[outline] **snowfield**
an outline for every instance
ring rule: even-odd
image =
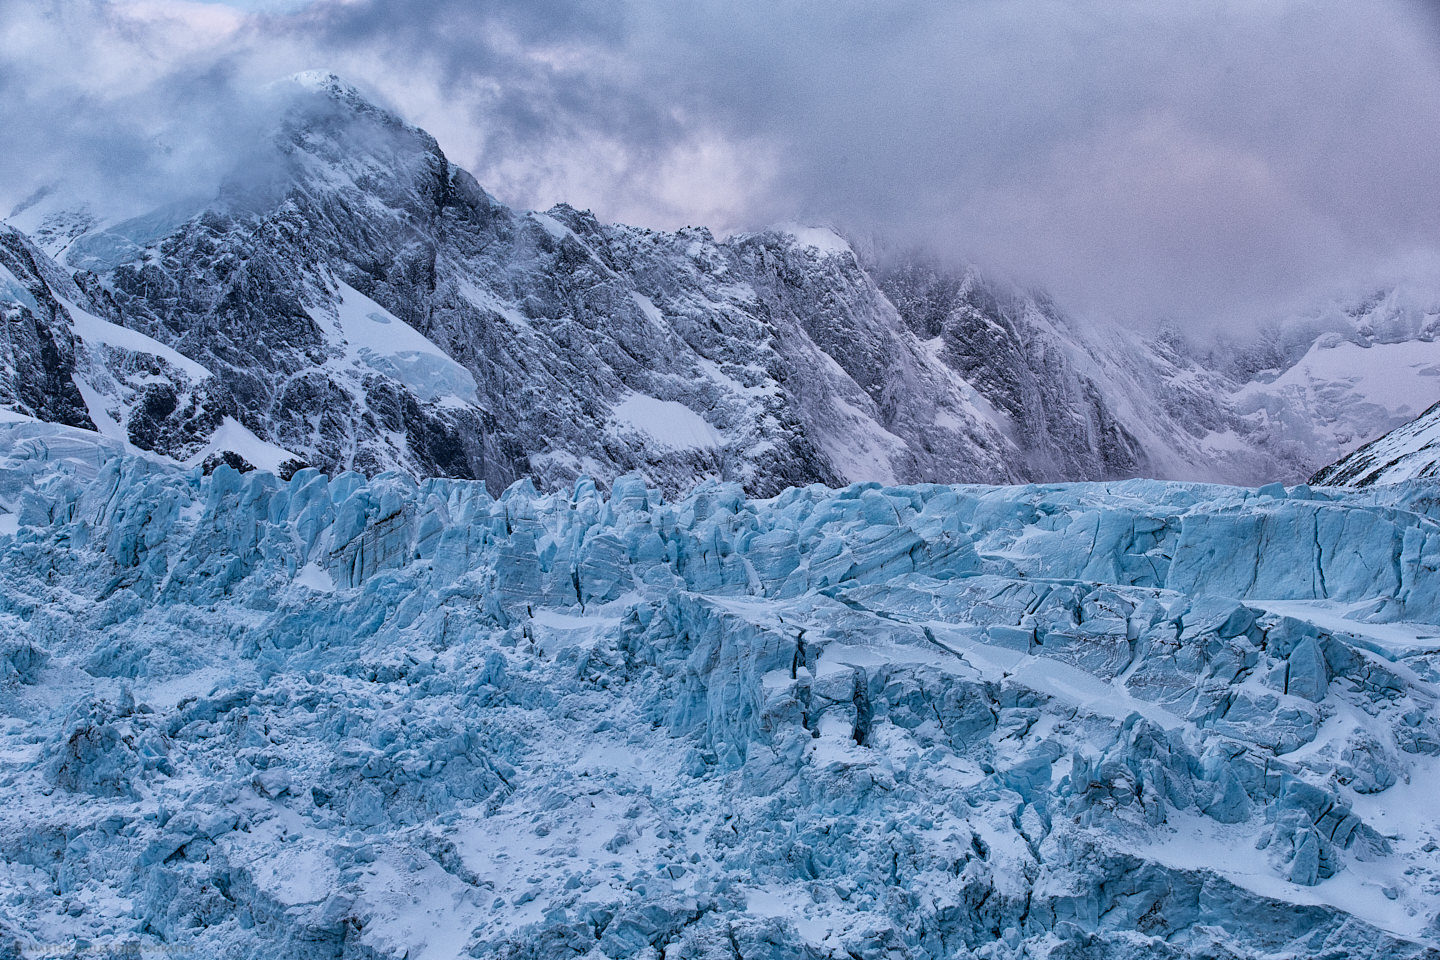
[[[711,483],[672,503],[634,476],[542,497],[523,480],[495,499],[477,482],[383,476],[203,472],[124,454],[118,441],[23,421],[0,426],[0,956],[125,949],[140,957],[651,958],[1430,958],[1440,956],[1440,723],[1436,717],[1440,616],[1440,512],[1433,484],[1350,490],[1133,482],[1037,486],[803,487],[754,501],[735,484]]]

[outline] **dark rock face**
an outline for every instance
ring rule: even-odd
[[[47,283],[52,280],[67,290],[63,272],[47,270],[46,260],[21,234],[0,226],[0,269],[9,273],[16,288],[7,293],[0,273],[0,384],[0,402],[14,410],[44,420],[95,430],[74,378],[77,360],[75,339],[64,321],[65,311]]]
[[[256,468],[239,455],[230,450],[211,454],[202,462],[202,475],[209,476],[222,465],[230,467],[240,473],[246,473],[252,471]]]

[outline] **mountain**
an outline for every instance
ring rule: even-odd
[[[1362,446],[1335,463],[1317,472],[1310,482],[1322,485],[1364,487],[1376,484],[1391,484],[1414,480],[1440,480],[1440,401],[1416,419]]]
[[[728,237],[607,225],[572,207],[516,212],[489,195],[426,135],[326,73],[289,80],[274,130],[213,194],[125,211],[57,189],[33,197],[0,228],[0,931],[0,960],[42,954],[262,958],[854,960],[1267,960],[1303,956],[1417,960],[1440,958],[1440,838],[1431,811],[1440,773],[1440,509],[1432,485],[1378,482],[1431,472],[1439,406],[1321,475],[1358,488],[1200,483],[1302,477],[1355,441],[1415,417],[1440,373],[1440,309],[1400,288],[1211,344],[1075,321],[1047,296],[922,257],[861,253],[831,229],[793,225]]]
[[[1432,960],[1440,955],[1440,865],[1433,797],[1440,778],[1440,584],[1434,491],[1246,488],[1152,481],[1036,486],[806,487],[754,501],[736,483],[707,483],[673,502],[635,475],[544,496],[523,482],[495,500],[479,482],[297,471],[288,481],[220,464],[209,474],[118,452],[121,442],[53,424],[0,424],[0,957],[192,954],[220,958],[572,958],[951,960],[1272,960],[1283,957]]]
[[[510,210],[447,159],[433,139],[326,73],[289,80],[273,133],[211,197],[181,198],[154,210],[109,213],[60,189],[21,205],[0,238],[0,308],[16,318],[1,334],[0,401],[13,414],[98,430],[135,451],[208,468],[221,461],[287,474],[300,467],[484,480],[495,493],[523,477],[555,490],[587,474],[604,483],[633,470],[673,494],[708,479],[736,481],[757,496],[808,483],[1069,480],[1152,476],[1250,483],[1303,478],[1354,442],[1410,419],[1440,355],[1434,341],[1440,310],[1383,297],[1296,324],[1264,341],[1203,351],[1177,337],[1142,335],[1071,320],[1048,297],[918,257],[870,259],[829,229],[790,226],[719,239],[699,227],[671,233],[607,224],[563,204],[543,213]],[[1367,378],[1350,375],[1356,355],[1374,359]]]
[[[703,229],[670,234],[601,224],[572,208],[521,214],[502,206],[444,158],[431,137],[369,104],[331,76],[304,76],[269,156],[196,212],[104,224],[65,215],[86,230],[68,239],[38,211],[27,212],[63,263],[89,285],[88,311],[165,344],[211,372],[211,420],[230,417],[244,429],[322,469],[482,478],[497,490],[526,475],[548,488],[587,473],[607,479],[636,468],[673,490],[707,477],[739,479],[756,492],[862,474],[868,478],[1018,479],[1012,441],[983,414],[981,400],[921,348],[844,243],[828,233],[822,246],[775,232],[717,242]],[[111,391],[108,409],[90,415],[115,422],[132,445],[189,461],[208,443],[207,424],[131,422],[136,403]],[[177,387],[162,406],[187,409]]]

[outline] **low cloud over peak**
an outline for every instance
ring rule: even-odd
[[[665,227],[704,223],[722,232],[790,219],[827,222],[952,260],[970,259],[1053,291],[1061,302],[1088,315],[1132,321],[1163,317],[1228,329],[1326,293],[1398,282],[1433,284],[1440,210],[1430,199],[1440,167],[1440,67],[1436,20],[1422,4],[1245,3],[1007,2],[789,5],[703,0],[693,4],[417,0],[401,5],[370,0],[212,4],[173,0],[70,0],[37,4],[0,0],[0,124],[17,135],[0,164],[0,175],[17,195],[62,171],[72,180],[121,182],[145,194],[209,180],[254,129],[252,91],[267,81],[322,63],[435,134],[449,155],[506,202],[542,208],[562,199],[608,218]]]

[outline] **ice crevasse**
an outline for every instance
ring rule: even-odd
[[[209,475],[127,455],[61,427],[0,424],[0,820],[0,956],[120,945],[144,957],[184,948],[212,957],[1007,958],[1436,957],[1440,936],[1440,758],[1435,705],[1440,633],[1440,513],[1433,484],[1350,491],[1138,481],[1040,486],[805,487],[760,502],[718,483],[671,503],[634,477],[542,496],[524,480],[494,499],[480,483],[301,471],[288,481],[222,466]]]

